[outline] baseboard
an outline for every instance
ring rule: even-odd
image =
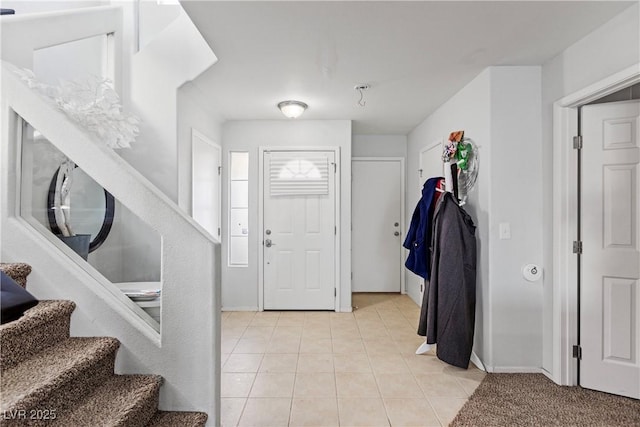
[[[259,311],[257,307],[253,306],[240,306],[238,307],[223,307],[222,306],[221,311],[225,312],[226,311]]]
[[[487,372],[487,370],[484,364],[474,351],[471,354],[470,361],[479,369],[483,371]]]
[[[514,366],[516,367],[501,366],[493,367],[493,370],[490,372],[497,373],[544,373],[542,368],[538,367],[522,367]]]
[[[559,385],[563,385],[559,383],[554,379],[552,373],[548,372],[546,369],[542,368],[541,371],[541,373],[547,377],[549,379],[555,383]]]

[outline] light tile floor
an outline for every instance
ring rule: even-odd
[[[222,349],[221,426],[368,426],[447,426],[481,381],[485,374],[472,365],[466,370],[450,366],[436,358],[434,354],[414,355],[423,338],[416,335],[419,313],[417,305],[406,296],[395,294],[353,294],[353,305],[358,308],[352,313],[304,312],[223,312],[222,317]]]

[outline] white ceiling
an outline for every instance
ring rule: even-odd
[[[382,2],[281,2],[193,1],[181,0],[182,5],[220,60],[193,82],[202,91],[210,109],[226,120],[285,119],[275,106],[280,101],[294,98],[310,105],[303,119],[351,119],[355,134],[406,134],[486,67],[492,65],[541,65],[635,2],[558,1]],[[371,84],[371,88],[365,94],[366,107],[356,105],[359,97],[353,86],[361,83]]]

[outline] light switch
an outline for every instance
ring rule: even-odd
[[[499,238],[502,240],[507,240],[511,239],[511,236],[510,223],[505,222],[499,224]]]

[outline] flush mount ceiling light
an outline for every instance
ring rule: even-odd
[[[289,118],[297,118],[307,109],[308,105],[302,102],[293,100],[281,101],[283,102],[278,103],[278,107],[285,116]]]

